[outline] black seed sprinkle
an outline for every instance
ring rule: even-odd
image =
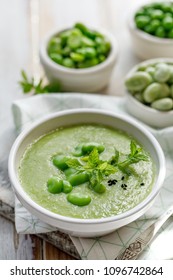
[[[109,186],[112,186],[113,182],[112,184],[112,180],[109,180],[108,183]]]
[[[120,179],[123,180],[124,180],[125,177],[124,176]]]
[[[127,187],[127,185],[126,184],[122,184],[121,186],[125,191]]]
[[[112,183],[115,185],[117,182],[118,181],[114,179],[113,181],[112,179]]]
[[[143,186],[146,184],[142,183],[139,185]]]

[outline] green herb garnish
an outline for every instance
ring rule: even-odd
[[[94,148],[88,156],[81,157],[80,160],[76,159],[77,158],[71,159],[70,159],[65,163],[71,168],[73,168],[77,170],[77,172],[86,172],[89,174],[90,182],[91,187],[93,187],[97,184],[99,184],[103,181],[105,177],[110,175],[116,173],[118,169],[122,171],[125,174],[129,176],[133,173],[133,170],[131,166],[132,164],[137,163],[142,160],[147,161],[148,160],[148,156],[143,153],[141,147],[137,147],[136,143],[133,141],[131,141],[130,146],[130,152],[126,157],[125,161],[120,161],[120,155],[119,151],[115,150],[115,155],[113,155],[111,159],[106,161],[101,160],[97,148]]]
[[[53,84],[49,84],[43,85],[44,82],[42,77],[39,81],[39,82],[36,83],[33,77],[31,78],[29,78],[24,70],[21,71],[22,80],[20,82],[19,80],[19,85],[20,85],[24,94],[31,93],[36,94],[53,93],[59,92],[61,91],[60,84],[61,83],[57,82]]]
[[[148,156],[143,153],[141,147],[137,147],[136,143],[133,141],[131,141],[130,146],[130,154],[128,154],[126,160],[125,160],[121,162],[119,160],[119,152],[115,150],[115,155],[111,158],[110,163],[111,164],[114,166],[117,166],[124,174],[128,175],[128,176],[132,174],[132,170],[131,165],[135,163],[137,163],[142,160],[145,161],[149,160],[148,159]]]
[[[107,161],[104,161],[100,159],[98,150],[96,149],[98,148],[94,148],[89,155],[90,156],[81,157],[81,162],[77,159],[69,159],[66,163],[70,168],[74,168],[75,169],[79,172],[87,172],[89,175],[91,187],[93,187],[98,184],[99,184],[103,181],[104,177],[114,173],[117,172],[117,168],[112,165]]]

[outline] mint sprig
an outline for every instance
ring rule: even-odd
[[[117,168],[110,164],[109,163],[108,161],[104,161],[100,159],[99,154],[97,148],[94,148],[89,155],[84,157],[83,159],[81,156],[81,161],[80,161],[77,159],[71,159],[67,160],[66,164],[70,167],[76,169],[78,173],[79,172],[86,172],[89,174],[90,182],[91,186],[94,186],[102,181],[103,181],[104,177],[114,173],[117,172]]]
[[[126,160],[125,160],[121,162],[119,160],[119,156],[117,156],[117,150],[115,153],[115,158],[113,158],[114,162],[113,161],[113,165],[118,167],[122,172],[129,176],[130,175],[132,174],[132,170],[131,165],[135,163],[137,163],[142,160],[143,161],[148,161],[148,156],[146,155],[142,152],[142,148],[137,146],[135,142],[133,141],[131,141],[130,146],[130,154],[128,154]]]
[[[33,77],[29,78],[24,70],[22,70],[21,73],[22,78],[20,82],[19,80],[19,85],[20,85],[24,94],[26,94],[31,93],[36,94],[53,93],[60,92],[61,89],[60,84],[59,82],[55,82],[57,83],[43,85],[44,83],[44,82],[42,78],[36,83]]]

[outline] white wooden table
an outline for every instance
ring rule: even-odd
[[[83,22],[87,25],[96,27],[102,27],[107,29],[115,35],[119,45],[119,54],[117,63],[109,85],[104,93],[111,95],[123,95],[123,79],[125,75],[132,66],[139,62],[139,59],[134,55],[131,44],[127,26],[127,17],[130,9],[137,4],[138,0],[60,0],[1,0],[0,15],[0,148],[0,195],[3,196],[2,186],[9,188],[7,168],[7,161],[10,148],[16,136],[15,134],[11,112],[11,104],[13,100],[21,98],[30,98],[24,97],[19,88],[17,82],[20,78],[20,73],[21,69],[25,69],[30,75],[36,75],[43,74],[38,62],[38,45],[46,33],[53,29],[60,29],[66,26],[71,26],[76,22]],[[49,244],[36,237],[22,235],[18,235],[15,230],[14,224],[0,216],[0,259],[70,259],[71,257],[61,252]]]

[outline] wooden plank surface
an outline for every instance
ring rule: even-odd
[[[33,254],[32,241],[29,235],[18,235],[15,230],[14,223],[10,222],[4,218],[0,216],[0,260],[7,260],[12,259],[10,260],[20,259],[24,259],[28,260],[33,258]]]
[[[4,185],[7,191],[10,187],[8,178],[7,165],[8,154],[16,135],[11,114],[11,104],[13,100],[20,98],[29,98],[22,95],[17,84],[20,77],[20,70],[25,68],[30,75],[42,75],[43,72],[39,64],[38,53],[38,48],[39,44],[45,35],[52,29],[60,29],[73,24],[78,21],[82,21],[88,25],[96,27],[99,26],[107,29],[113,33],[117,39],[119,46],[119,57],[109,85],[105,91],[106,94],[113,95],[123,95],[123,80],[124,76],[133,65],[139,62],[132,50],[126,23],[128,10],[138,2],[138,0],[131,1],[127,0],[116,1],[114,0],[24,0],[1,0],[0,19],[0,33],[1,37],[0,52],[0,129],[0,142],[1,146],[0,153],[0,194],[4,200],[12,201],[11,192],[4,192]],[[59,250],[36,236],[20,235],[16,234],[13,223],[0,216],[0,259],[74,259],[72,257]],[[31,2],[35,4],[34,8],[35,14],[32,18],[32,25],[31,22]]]

